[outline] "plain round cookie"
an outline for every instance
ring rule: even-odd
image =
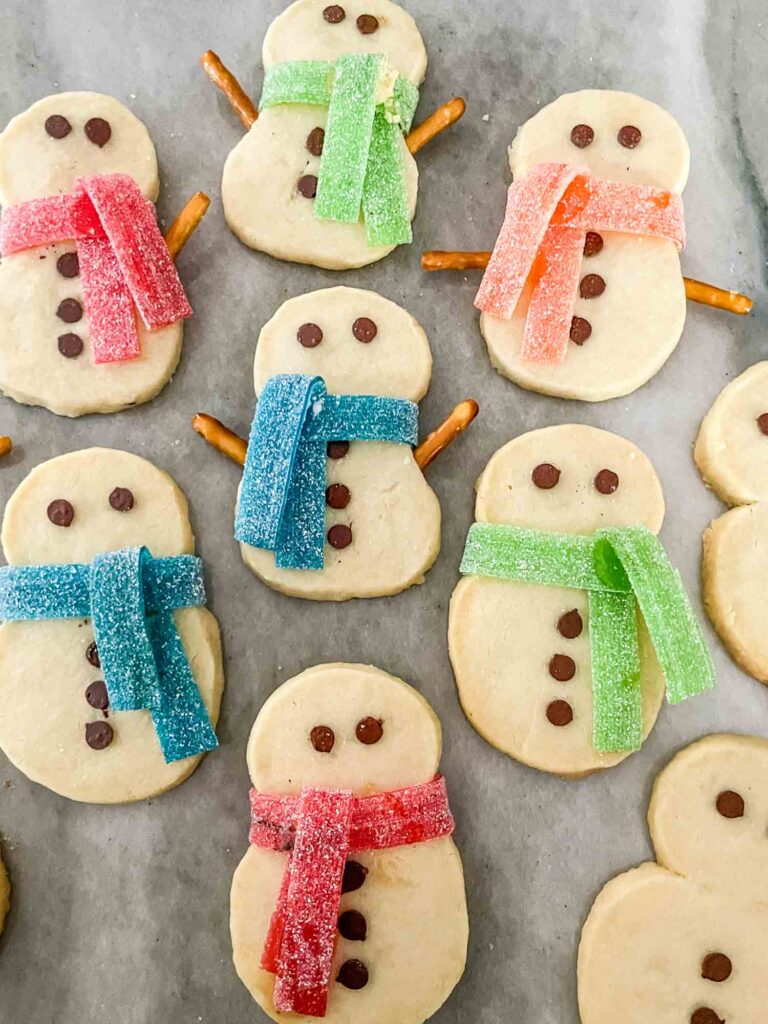
[[[93,92],[65,92],[43,98],[12,119],[0,136],[0,203],[7,206],[72,190],[77,178],[85,175],[121,172],[132,176],[145,195],[153,201],[157,199],[159,184],[156,152],[145,125],[121,103],[113,97]],[[85,133],[85,124],[93,118],[105,119],[111,127],[110,139],[102,146],[92,143]],[[66,118],[72,128],[64,138],[55,139],[45,131],[45,121],[55,114]]]
[[[186,779],[201,760],[197,757],[166,764],[148,711],[121,712],[109,718],[115,737],[106,750],[92,750],[83,739],[86,722],[98,720],[102,713],[90,707],[84,691],[102,676],[85,655],[94,637],[89,619],[7,622],[0,626],[0,746],[16,767],[33,780],[70,799],[99,803],[122,803],[160,794]],[[10,565],[87,562],[102,551],[145,545],[155,557],[193,553],[194,545],[185,496],[168,475],[134,454],[107,449],[89,449],[58,457],[35,468],[8,500],[3,521],[2,544]],[[206,608],[183,608],[173,613],[182,643],[213,725],[217,721],[223,686],[223,671],[218,624]],[[52,500],[69,500],[75,515],[69,528],[54,526],[45,513]],[[114,510],[108,496],[116,486],[132,491],[135,506],[127,513]]]
[[[592,687],[587,593],[580,591],[469,575],[460,580],[451,598],[448,636],[449,652],[463,709],[473,727],[492,745],[527,765],[564,776],[579,776],[620,763],[628,753],[598,753],[592,746]],[[506,444],[493,455],[477,483],[476,520],[555,532],[589,534],[600,528],[641,524],[658,533],[665,509],[660,482],[649,460],[634,444],[612,433],[584,425],[563,425],[531,431]],[[643,623],[639,618],[642,671],[644,735],[650,733],[664,697],[665,681]],[[552,679],[547,666],[554,654],[564,654],[575,662],[574,677],[565,684]],[[545,711],[553,700],[567,700],[573,712],[573,721],[564,728],[551,726]],[[535,468],[546,463],[561,471],[556,485],[549,489],[536,488],[531,477]],[[584,626],[576,637],[565,638],[557,628],[561,616],[576,609]],[[618,475],[618,487],[611,495],[598,492],[594,481],[602,469]]]
[[[408,684],[372,666],[338,663],[315,666],[279,687],[263,706],[251,733],[246,757],[253,786],[262,791],[297,795],[303,787],[347,788],[361,795],[429,782],[437,771],[441,749],[440,725],[430,705]],[[420,1024],[438,1010],[464,972],[468,927],[461,858],[451,838],[353,856],[368,871],[362,886],[341,896],[341,910],[354,909],[365,916],[368,930],[364,943],[338,939],[334,955],[333,978],[346,957],[362,957],[369,971],[369,983],[357,992],[332,982],[326,1019],[331,1024]],[[283,1022],[309,1019],[275,1013],[272,1002],[273,977],[259,967],[262,946],[285,868],[285,854],[250,847],[236,870],[232,885],[230,922],[236,971],[254,998],[272,1019]],[[356,725],[363,717],[374,717],[382,723],[382,738],[368,746],[356,740]],[[317,753],[310,744],[309,731],[319,723],[334,731],[334,744],[330,753]]]
[[[0,851],[0,935],[2,933],[6,916],[10,906],[10,899],[11,887],[8,875]]]

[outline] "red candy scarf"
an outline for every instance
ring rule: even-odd
[[[0,218],[0,256],[8,256],[28,248],[75,239],[94,360],[97,364],[133,359],[141,354],[136,321],[136,309],[148,331],[158,329],[191,315],[192,311],[164,240],[157,225],[155,207],[142,193],[132,178],[122,173],[79,178],[73,193],[33,200],[4,209]]]
[[[593,178],[586,169],[563,164],[541,163],[509,188],[505,219],[475,301],[477,309],[509,321],[527,284],[531,287],[521,358],[538,362],[562,362],[566,355],[587,230],[631,233],[666,238],[682,249],[685,242],[682,197],[659,189]]]
[[[274,1003],[277,1012],[291,1012],[318,1017],[325,1016],[345,863],[349,853],[386,849],[450,836],[454,829],[443,777],[438,776],[430,783],[366,797],[354,797],[350,791],[305,789],[299,798],[275,796],[251,790],[251,812],[250,843],[263,849],[291,852],[262,952],[261,968],[275,974]]]

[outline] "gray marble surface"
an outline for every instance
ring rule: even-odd
[[[222,623],[228,678],[219,735],[223,744],[183,787],[156,801],[114,809],[76,805],[28,782],[0,755],[0,834],[14,886],[14,903],[0,946],[0,1023],[5,1024],[149,1024],[237,1024],[264,1019],[233,973],[228,930],[228,891],[233,869],[246,848],[247,805],[246,738],[259,706],[278,684],[312,663],[338,659],[372,662],[413,682],[435,706],[444,724],[444,759],[466,871],[472,930],[466,975],[436,1022],[577,1024],[575,958],[580,926],[601,884],[651,853],[644,818],[651,781],[675,750],[709,730],[768,732],[768,691],[740,673],[708,630],[720,678],[718,692],[663,713],[643,751],[614,770],[575,784],[538,774],[493,751],[467,724],[457,702],[445,641],[447,606],[473,505],[472,483],[492,453],[507,439],[535,426],[572,421],[607,427],[640,443],[660,472],[669,508],[662,538],[698,603],[700,533],[722,505],[700,484],[690,452],[698,423],[723,384],[766,353],[765,221],[768,161],[765,115],[768,99],[768,11],[763,0],[541,0],[531,4],[479,0],[410,0],[431,56],[420,112],[459,92],[469,100],[464,121],[419,156],[422,183],[414,246],[369,269],[345,275],[345,283],[373,288],[406,306],[428,330],[435,358],[432,388],[422,407],[423,430],[431,429],[456,400],[472,394],[483,408],[478,423],[428,471],[444,510],[443,552],[425,585],[393,599],[333,606],[289,600],[265,589],[245,569],[229,533],[237,468],[210,451],[189,429],[190,414],[203,407],[245,432],[253,405],[251,361],[258,329],[285,298],[339,280],[328,272],[276,263],[241,246],[225,227],[219,200],[220,168],[242,129],[196,64],[201,51],[214,47],[258,95],[261,37],[283,0],[227,1],[1,0],[0,123],[44,94],[77,87],[113,93],[145,120],[158,147],[162,170],[161,216],[168,220],[191,192],[202,187],[214,197],[212,211],[179,263],[197,314],[187,330],[183,362],[171,385],[151,404],[117,416],[68,421],[0,398],[0,432],[14,435],[17,451],[0,465],[2,502],[35,464],[60,453],[96,444],[130,448],[171,472],[189,496],[215,611]],[[746,320],[691,306],[682,342],[661,373],[637,394],[598,406],[559,402],[518,389],[491,370],[471,306],[477,275],[427,276],[417,266],[421,248],[487,248],[496,236],[506,183],[505,148],[520,123],[562,92],[589,86],[636,90],[673,111],[690,139],[693,163],[686,199],[689,245],[682,259],[687,274],[752,293],[758,308]],[[30,680],[43,701],[46,680]]]

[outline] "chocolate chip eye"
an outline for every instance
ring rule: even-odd
[[[544,463],[536,466],[532,471],[531,478],[535,486],[540,489],[550,489],[554,487],[558,484],[560,478],[561,472],[556,466],[548,463]]]
[[[129,489],[120,487],[115,487],[109,496],[109,503],[112,509],[119,512],[127,512],[132,510],[134,506],[134,495]]]
[[[356,20],[356,25],[359,32],[364,35],[373,34],[379,29],[379,21],[375,16],[368,14],[361,14]]]
[[[594,141],[594,131],[589,125],[583,124],[578,124],[572,128],[570,135],[570,140],[575,147],[582,149],[587,147]]]
[[[44,125],[46,133],[52,138],[58,140],[65,138],[71,131],[71,125],[67,118],[61,115],[55,114],[47,118]]]
[[[345,19],[346,15],[344,8],[338,5],[329,5],[323,11],[323,17],[326,22],[332,24],[337,24],[341,22]]]
[[[757,424],[758,428],[762,434],[768,436],[768,412],[761,414],[757,419]]]
[[[311,323],[304,323],[297,329],[297,339],[302,346],[306,348],[313,348],[318,346],[322,341],[324,336],[322,330],[317,324]]]
[[[355,320],[352,327],[352,333],[357,340],[363,343],[370,343],[377,335],[378,331],[376,323],[368,317],[360,317]]]
[[[380,741],[383,735],[383,726],[381,720],[371,717],[365,717],[358,722],[355,729],[355,733],[357,740],[365,745],[372,745]]]
[[[96,117],[88,120],[84,127],[85,134],[89,141],[101,149],[111,139],[111,127],[109,122],[101,118]]]
[[[330,727],[323,725],[319,725],[312,728],[309,736],[311,744],[316,751],[322,753],[329,753],[333,748],[335,741],[335,736],[333,731]]]
[[[601,469],[594,479],[594,486],[598,492],[605,495],[612,494],[619,488],[619,478],[617,474],[609,469]]]
[[[642,136],[640,129],[631,125],[625,125],[619,131],[617,135],[617,139],[620,145],[625,148],[634,149],[640,143]]]
[[[724,817],[730,819],[734,819],[743,817],[745,812],[745,803],[743,798],[738,792],[727,790],[719,793],[716,799],[716,808],[719,814]]]
[[[47,508],[47,514],[48,518],[52,524],[61,527],[69,527],[72,523],[75,516],[75,512],[71,503],[64,499],[56,499],[49,504]]]

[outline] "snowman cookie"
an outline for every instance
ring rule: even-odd
[[[729,505],[736,506],[712,522],[704,535],[702,575],[704,604],[713,624],[735,661],[748,673],[763,682],[768,683],[768,638],[765,627],[768,604],[764,584],[768,567],[768,361],[754,365],[725,388],[703,420],[694,449],[695,461],[704,481]]]
[[[614,765],[640,746],[656,720],[666,685],[672,702],[714,685],[713,667],[680,581],[656,538],[665,512],[660,480],[646,456],[626,439],[586,425],[562,425],[531,431],[508,443],[493,456],[477,483],[476,521],[470,531],[461,568],[464,576],[452,595],[449,617],[449,651],[463,708],[472,725],[494,746],[527,765],[565,776],[578,776]]]
[[[11,762],[31,779],[71,799],[96,803],[121,803],[147,798],[172,788],[190,775],[203,753],[217,745],[214,731],[224,682],[217,621],[206,608],[201,561],[193,556],[194,544],[186,500],[172,478],[145,460],[127,452],[95,448],[63,455],[37,466],[10,497],[3,517],[2,542],[8,566],[0,570],[0,676],[0,745]]]
[[[582,1024],[615,1024],[619,1008],[622,1024],[717,1024],[763,1021],[768,1000],[768,960],[763,939],[768,929],[768,851],[764,832],[768,811],[768,742],[751,736],[712,735],[691,745],[676,756],[656,780],[647,817],[657,858],[610,880],[597,898],[584,925],[578,956],[578,998]]]
[[[183,318],[191,313],[169,252],[157,228],[154,204],[159,188],[156,151],[144,124],[115,98],[91,92],[68,92],[46,97],[12,119],[0,136],[0,249],[0,390],[21,403],[42,406],[66,416],[115,411],[151,400],[171,378],[181,354]],[[207,205],[200,209],[186,208],[193,229]],[[174,256],[188,236],[188,230],[175,249]]]
[[[330,5],[323,0],[296,0],[273,21],[265,36],[262,53],[265,77],[258,111],[215,55],[209,52],[202,59],[208,75],[226,92],[249,131],[228,157],[223,173],[222,198],[228,225],[246,245],[282,259],[338,270],[360,267],[382,259],[397,245],[412,241],[411,222],[416,210],[418,170],[412,153],[463,114],[464,102],[456,98],[438,112],[431,130],[423,138],[403,140],[411,126],[428,60],[423,41],[413,17],[391,0],[356,0]]]
[[[451,836],[453,824],[443,779],[437,774],[441,748],[440,724],[430,706],[412,687],[375,667],[349,664],[329,664],[313,667],[282,685],[264,704],[250,736],[246,758],[252,783],[250,848],[236,870],[231,891],[231,930],[236,971],[262,1009],[276,1021],[324,1017],[333,1024],[420,1024],[437,1011],[459,980],[465,967],[468,927],[461,859]]]

